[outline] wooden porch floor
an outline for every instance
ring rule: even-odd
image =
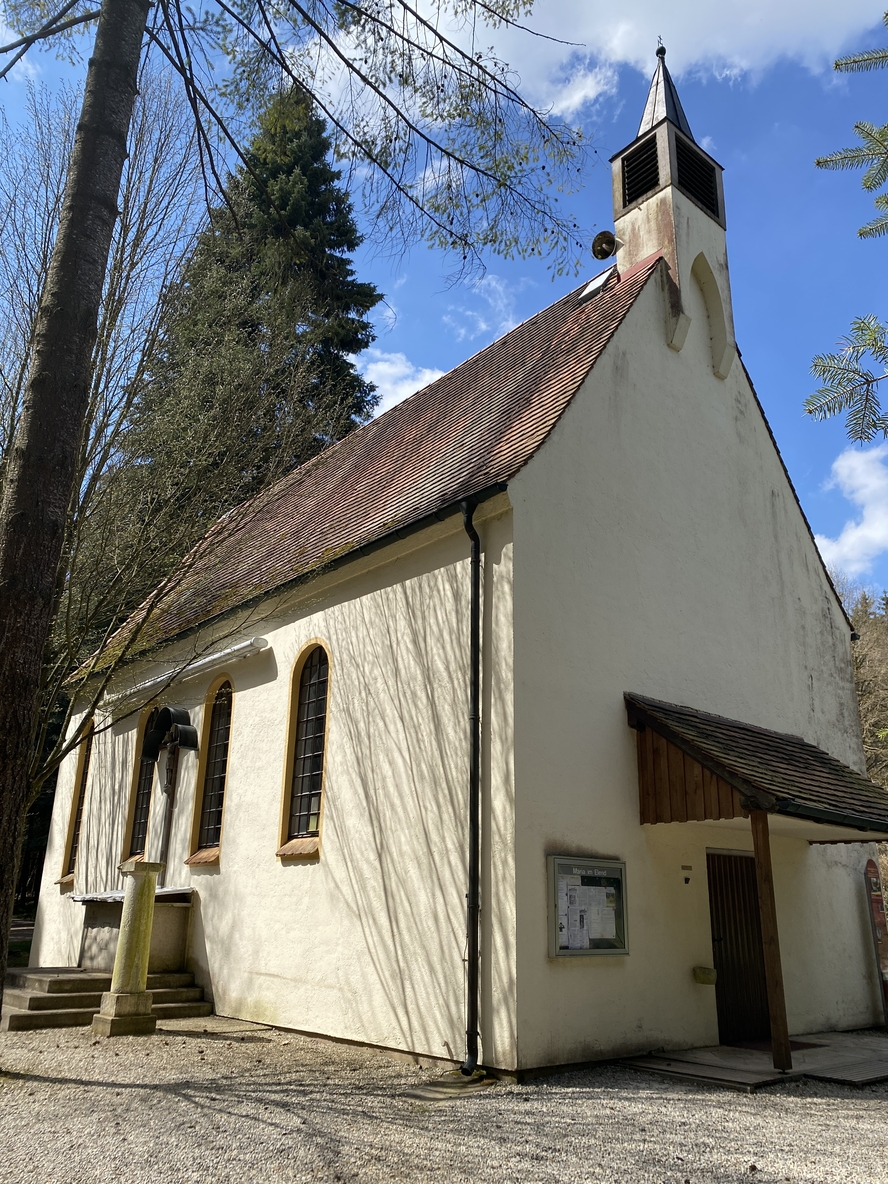
[[[766,1049],[721,1046],[660,1053],[624,1059],[621,1063],[639,1070],[699,1083],[704,1083],[749,1092],[793,1078],[803,1077],[859,1087],[888,1080],[888,1031],[880,1028],[861,1031],[807,1034],[793,1038],[792,1070],[783,1073],[774,1069],[770,1051]]]

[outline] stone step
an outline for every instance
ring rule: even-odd
[[[106,973],[79,970],[75,968],[33,968],[8,971],[5,981],[5,988],[29,990],[55,994],[70,994],[102,992],[110,989],[111,975]]]
[[[161,1005],[198,1002],[203,1002],[203,988],[191,986],[185,987],[160,989],[151,986],[149,981],[149,988],[152,992],[153,998],[153,1007],[156,1008]]]
[[[101,1004],[102,992],[78,993],[50,993],[20,989],[7,989],[4,994],[4,1003],[15,1009],[36,1011],[59,1010],[83,1010],[88,1009],[99,1010]],[[203,991],[200,987],[154,988],[152,992],[156,1004],[189,1003],[203,1000]]]
[[[90,1025],[93,1016],[98,1011],[98,1007],[85,1009],[43,1010],[22,1010],[4,1005],[0,1014],[0,1031],[10,1031],[82,1026]]]
[[[4,1004],[0,1018],[0,1031],[33,1030],[39,1029],[84,1026],[91,1024],[93,1016],[99,1011],[98,1005],[87,1008],[69,1008],[53,1010],[41,1009],[22,1009]],[[201,1017],[212,1015],[212,1004],[198,999],[191,1001],[157,1003],[153,1005],[153,1011],[158,1020]]]
[[[75,968],[65,967],[12,970],[7,976],[0,1025],[0,1031],[28,1030],[89,1025],[100,1008],[102,994],[110,989],[111,975]],[[195,986],[193,974],[183,972],[148,975],[147,987],[153,996],[153,1010],[158,1019],[170,1019],[200,1017],[212,1014],[212,1005],[203,999],[203,989]]]
[[[171,1019],[210,1016],[214,1011],[211,1003],[204,1001],[199,1002],[167,1003],[154,1004],[152,1008],[153,1012],[159,1021]]]
[[[147,979],[147,989],[153,991],[168,989],[194,988],[194,974],[183,972],[168,972],[164,973],[148,974]]]
[[[50,994],[68,994],[101,993],[111,989],[111,974],[72,968],[34,968],[9,971],[5,979],[6,988],[34,991]],[[193,975],[185,972],[149,974],[147,986],[151,990],[189,988],[193,986]]]
[[[15,1009],[35,1011],[100,1009],[102,991],[83,993],[49,993],[35,990],[6,988],[3,997],[4,1005]]]

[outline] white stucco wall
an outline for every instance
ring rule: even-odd
[[[57,884],[65,873],[79,781],[79,753],[76,749],[60,765],[30,956],[31,966],[77,966],[81,950],[84,905],[72,899],[75,894],[120,890],[124,882],[116,867],[125,856],[124,845],[134,764],[135,723],[132,719],[114,723],[106,730],[99,719],[92,746],[73,884]],[[71,733],[79,726],[82,716],[72,718]]]
[[[681,353],[665,345],[663,289],[654,275],[548,441],[509,488],[514,510],[516,825],[519,1065],[571,1062],[643,1049],[713,1043],[717,1038],[714,990],[692,983],[693,965],[712,965],[705,848],[749,849],[749,833],[694,824],[639,825],[635,735],[627,726],[622,696],[628,690],[803,736],[856,768],[864,768],[849,657],[849,632],[739,363],[724,381],[714,377],[705,306],[693,280],[682,295],[692,322]],[[869,847],[817,847],[782,835],[774,839],[775,874],[790,1027],[794,1032],[871,1023],[877,1015],[871,950],[861,920],[861,873]],[[548,959],[545,854],[610,855],[627,861],[631,953],[627,957]],[[695,869],[686,887],[682,863]]]
[[[191,944],[193,967],[221,1013],[432,1056],[461,1059],[464,1049],[464,969],[468,764],[469,563],[461,517],[453,517],[436,528],[315,582],[278,620],[251,621],[250,632],[266,635],[270,649],[230,667],[235,692],[219,867],[185,867],[195,802],[196,754],[183,752],[167,886],[194,886],[195,903]],[[485,1060],[501,1065],[515,1064],[515,953],[511,663],[511,517],[505,497],[480,507],[475,518],[484,543],[485,639],[483,783],[485,906],[483,921],[482,1038]],[[280,834],[291,671],[308,642],[322,640],[330,657],[324,812],[319,860],[284,863],[275,856]],[[136,718],[132,717],[96,741],[76,891],[117,887],[135,750]],[[32,964],[76,962],[81,915],[55,886],[71,804],[71,760],[60,778]],[[188,708],[201,728],[206,691],[224,672],[216,671],[175,688],[166,701]],[[147,857],[156,859],[160,843],[161,797],[155,782]]]

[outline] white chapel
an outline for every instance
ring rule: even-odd
[[[888,792],[866,779],[852,672],[850,629],[735,343],[721,166],[695,141],[661,51],[637,137],[613,158],[614,235],[602,237],[600,273],[399,405],[358,429],[218,524],[179,574],[140,629],[132,660],[113,677],[91,733],[60,771],[31,966],[108,973],[114,960],[127,859],[160,862],[151,960],[159,1007],[186,1006],[174,983],[217,1013],[467,1066],[516,1073],[656,1050],[771,1039],[776,1064],[789,1056],[788,1036],[881,1023],[882,998],[862,880],[864,864],[888,830]],[[4,1024],[28,1027],[27,1006],[8,992]]]

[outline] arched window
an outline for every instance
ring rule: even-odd
[[[131,827],[128,857],[144,855],[146,843],[149,818],[156,763],[141,761],[141,751],[145,736],[153,727],[159,711],[155,707],[145,719],[136,753],[137,771],[137,780]]]
[[[324,762],[329,666],[328,656],[323,647],[318,646],[310,652],[302,668],[299,686],[287,839],[319,835]]]
[[[219,847],[220,842],[224,795],[227,769],[233,690],[230,682],[226,681],[217,689],[213,701],[208,735],[197,849],[205,850]]]
[[[94,726],[90,724],[88,732],[81,742],[75,798],[75,803],[64,875],[69,877],[74,874],[80,842],[82,822],[94,734]]]

